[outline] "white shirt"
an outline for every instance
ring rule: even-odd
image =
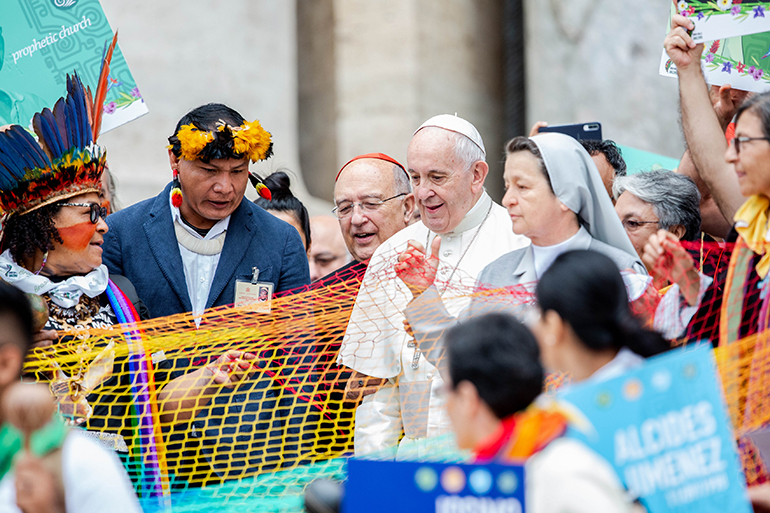
[[[404,310],[413,297],[407,285],[397,277],[394,268],[399,253],[405,250],[410,239],[429,247],[435,235],[422,223],[416,223],[395,234],[375,251],[362,282],[340,350],[338,363],[370,376],[388,378],[398,376],[402,369],[402,356],[411,361],[413,350],[407,350],[408,336],[404,328]],[[530,239],[513,233],[511,219],[504,207],[496,205],[485,191],[453,232],[442,235],[439,253],[440,262],[435,283],[443,299],[466,296],[474,291],[477,276],[486,265],[506,253],[527,246]],[[448,301],[446,305],[450,314],[456,315],[470,303],[470,296],[459,300]],[[422,357],[419,366],[432,376],[414,377],[418,380],[430,380],[439,373]]]
[[[197,316],[204,312],[213,280],[221,254],[203,255],[192,252],[178,243],[184,269],[184,274],[193,313]],[[229,225],[230,215],[219,221],[211,228],[204,238],[184,222],[181,217],[180,210],[171,204],[172,220],[178,223],[195,238],[203,240],[211,240],[227,230]]]
[[[684,335],[689,324],[693,317],[701,306],[703,298],[707,289],[713,282],[714,279],[699,272],[700,287],[695,306],[687,304],[680,292],[679,284],[674,283],[661,299],[656,309],[653,326],[654,329],[663,335],[663,337],[669,340],[674,340]]]
[[[532,245],[534,265],[537,278],[539,280],[544,272],[551,266],[557,257],[563,253],[573,250],[584,249],[588,249],[592,241],[590,234],[581,226],[575,235],[560,243],[550,246],[540,246]]]
[[[565,241],[551,246],[531,246],[536,279],[526,285],[533,293],[537,282],[553,263],[558,256],[569,251],[578,250],[589,250],[593,239],[585,227],[581,226],[576,234]],[[640,269],[627,270],[619,269],[630,301],[634,301],[642,295],[652,280],[646,273],[642,273],[643,268],[640,263]]]
[[[366,397],[356,411],[355,444],[357,455],[383,450],[396,445],[403,431],[405,435],[399,447],[405,448],[413,438],[431,438],[451,429],[441,393],[443,382],[438,371],[417,348],[408,346],[409,337],[404,329],[405,309],[413,297],[407,286],[396,275],[394,268],[399,253],[406,250],[408,240],[415,240],[429,248],[435,235],[421,222],[399,231],[380,246],[371,259],[356,300],[337,362],[367,375],[390,379],[391,384]],[[454,299],[445,303],[450,314],[456,315],[471,302],[469,294],[474,291],[477,277],[486,265],[506,253],[527,246],[530,239],[513,233],[511,220],[506,209],[496,204],[485,192],[452,232],[442,235],[439,253],[440,262],[434,282],[443,300]]]
[[[619,513],[645,510],[636,506],[624,488],[616,472],[604,458],[581,442],[565,437],[552,441],[545,449],[529,458],[525,465],[526,472],[525,497],[527,511],[535,513]]]
[[[117,456],[73,429],[67,436],[62,447],[62,476],[65,493],[65,508],[68,513],[142,513],[130,480]],[[16,504],[14,475],[11,471],[6,474],[0,482],[0,512],[21,513]]]

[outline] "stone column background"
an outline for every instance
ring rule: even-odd
[[[406,148],[413,132],[423,121],[436,114],[456,113],[474,123],[481,133],[488,148],[493,177],[501,174],[500,160],[502,112],[501,2],[497,0],[315,0],[299,3],[300,149],[301,164],[311,190],[323,198],[332,198],[335,171],[351,158],[361,153],[386,152],[406,165]]]

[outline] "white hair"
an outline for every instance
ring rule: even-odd
[[[412,192],[411,182],[407,174],[404,169],[397,165],[393,164],[392,168],[394,180],[394,190],[396,194],[408,194]]]
[[[470,171],[474,164],[479,161],[485,161],[485,153],[469,138],[457,132],[451,132],[455,138],[455,143],[454,148],[456,157],[463,165],[464,170]]]

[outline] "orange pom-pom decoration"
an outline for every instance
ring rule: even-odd
[[[182,193],[180,189],[176,187],[174,187],[171,192],[171,201],[173,206],[177,208],[180,208],[182,204]]]
[[[266,200],[270,201],[272,199],[272,195],[270,189],[262,183],[257,183],[256,188],[257,191],[260,196]]]

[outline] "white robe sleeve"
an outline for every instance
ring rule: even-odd
[[[398,387],[389,381],[373,394],[366,396],[356,409],[355,418],[354,443],[355,457],[375,453],[382,457],[386,458],[389,456],[395,458],[395,452],[403,429],[400,407]],[[392,455],[382,454],[384,451],[392,451]]]

